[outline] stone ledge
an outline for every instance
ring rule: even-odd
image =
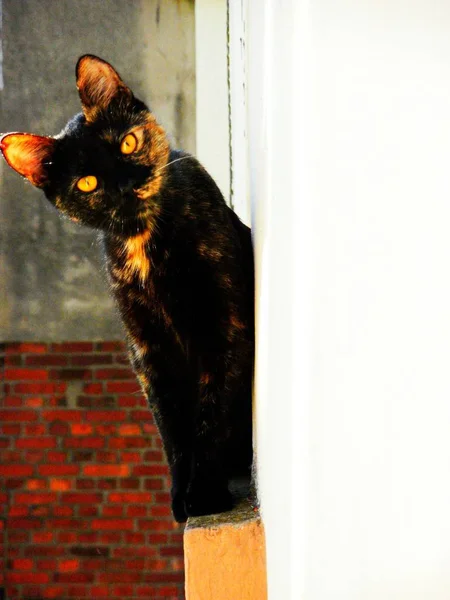
[[[226,513],[202,517],[190,518],[185,529],[184,538],[186,600],[267,600],[265,541],[264,528],[258,511],[247,498],[240,498],[233,510]]]

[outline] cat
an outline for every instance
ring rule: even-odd
[[[100,231],[110,284],[125,328],[130,359],[159,429],[171,473],[172,513],[179,523],[192,516],[224,512],[232,508],[229,480],[239,474],[249,478],[252,460],[252,385],[254,346],[254,277],[251,232],[228,206],[213,179],[192,155],[171,148],[167,135],[145,104],[136,98],[111,64],[93,55],[83,55],[76,64],[76,80],[83,111],[72,118],[58,136],[45,137],[24,133],[11,133],[1,136],[0,148],[8,164],[42,191],[53,206],[72,220]]]

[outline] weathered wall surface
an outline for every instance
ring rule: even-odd
[[[74,69],[77,58],[84,53],[97,54],[113,64],[139,97],[148,102],[176,144],[191,152],[195,152],[194,0],[145,0],[126,2],[119,0],[76,0],[3,0],[3,26],[2,31],[4,88],[0,91],[0,131],[28,131],[40,134],[56,134],[80,107],[75,85]],[[0,340],[112,339],[121,336],[121,330],[113,304],[108,294],[95,233],[63,220],[50,208],[40,192],[22,180],[5,165],[0,165]]]

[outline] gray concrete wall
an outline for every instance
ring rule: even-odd
[[[195,94],[194,1],[187,0],[3,0],[2,48],[3,52],[3,87],[0,91],[0,131],[27,131],[44,135],[55,134],[80,107],[75,85],[74,70],[77,58],[84,53],[96,54],[112,63],[140,98],[149,103],[161,122],[171,134],[175,144],[195,153]],[[119,319],[108,293],[95,233],[59,218],[41,194],[2,163],[0,167],[0,341],[17,340],[108,339],[122,337]]]

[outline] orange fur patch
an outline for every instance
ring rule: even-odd
[[[202,373],[199,381],[201,385],[208,385],[211,381],[212,380],[212,376],[208,373]]]
[[[146,247],[151,235],[151,231],[149,229],[143,233],[133,237],[129,238],[125,241],[124,247],[126,259],[125,270],[130,276],[137,275],[142,283],[144,283],[148,276],[150,271],[150,261],[147,255]]]

